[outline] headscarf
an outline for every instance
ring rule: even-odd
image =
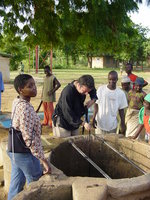
[[[145,100],[150,103],[150,93],[148,94],[144,97],[144,101]]]
[[[138,85],[142,85],[143,87],[144,83],[144,79],[141,77],[137,77],[135,81],[135,84]]]
[[[124,75],[123,77],[122,75],[121,83],[130,83],[130,78],[128,76]]]

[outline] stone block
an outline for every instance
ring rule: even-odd
[[[103,200],[107,200],[107,188],[106,179],[92,178],[85,177],[81,177],[74,181],[74,182],[72,186],[73,196],[73,200]]]
[[[111,197],[118,199],[118,197],[121,197],[134,194],[138,194],[145,191],[150,190],[150,174],[148,174],[148,175],[136,177],[136,178],[127,179],[111,180],[107,180],[108,192]]]

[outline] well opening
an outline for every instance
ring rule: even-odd
[[[90,139],[88,138],[83,137],[77,140],[73,140],[73,143],[82,151],[112,179],[130,178],[135,177],[142,175],[143,175],[143,173],[121,157],[117,154],[105,144],[104,144],[103,140],[98,140],[95,138],[91,137]],[[51,163],[57,168],[61,170],[68,176],[94,177],[105,177],[100,173],[99,173],[97,169],[96,169],[82,156],[76,151],[70,143],[70,141],[64,141],[66,142],[62,143],[53,150],[51,156]]]

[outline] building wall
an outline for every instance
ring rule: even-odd
[[[117,66],[117,64],[114,58],[113,60],[113,57],[109,56],[103,56],[101,57],[93,57],[92,60],[92,68],[102,68],[106,67],[110,68],[108,67],[112,68],[116,68]]]
[[[10,79],[10,72],[9,65],[10,59],[8,57],[4,57],[0,56],[0,71],[1,71],[3,76],[3,80],[4,82],[8,82]]]
[[[93,57],[92,60],[92,68],[103,68],[104,67],[103,64],[103,57]]]
[[[116,66],[116,62],[112,57],[108,56],[105,56],[104,59],[104,64],[103,62],[104,67],[109,67],[114,68],[118,67]]]

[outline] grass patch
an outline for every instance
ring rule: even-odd
[[[95,80],[96,89],[99,85],[100,85],[109,83],[108,82],[107,77],[108,77],[108,73],[112,70],[116,70],[118,73],[119,78],[118,81],[118,86],[122,85],[121,84],[121,78],[120,71],[117,67],[117,69],[110,68],[98,69],[82,68],[84,69],[53,69],[53,73],[60,82],[62,86],[62,88],[66,86],[69,83],[76,79],[85,74],[89,74],[93,76]],[[43,81],[43,77],[45,76],[44,71],[43,69],[40,69],[38,73],[34,73],[36,72],[32,70],[29,74],[31,74],[36,80],[37,84],[42,85]],[[146,71],[147,72],[141,71],[136,71],[132,72],[134,73],[138,76],[143,77],[146,81],[150,82],[150,72]],[[14,78],[19,74],[18,71],[14,71],[10,73],[10,78],[11,78],[10,82],[13,83]],[[149,90],[150,86],[149,85],[144,88],[144,90],[147,92]],[[124,75],[127,73],[123,72]],[[27,73],[26,71],[25,73]]]

